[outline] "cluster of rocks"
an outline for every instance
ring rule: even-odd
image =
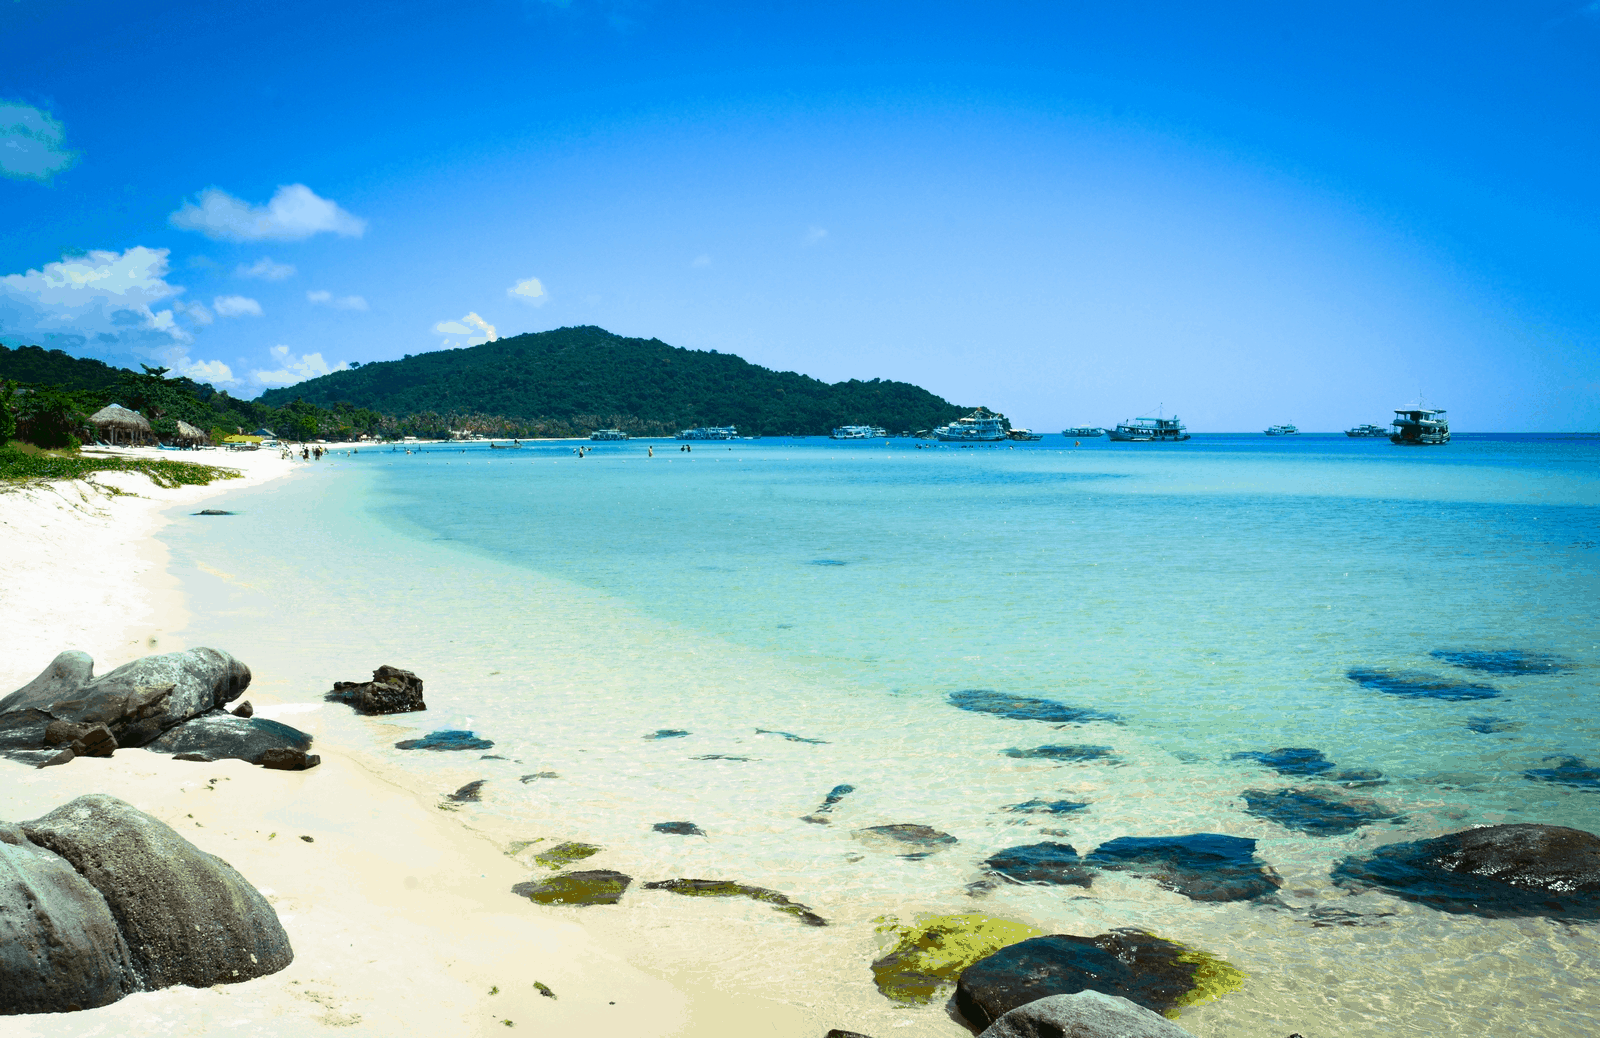
[[[362,714],[377,715],[427,710],[423,697],[423,682],[415,673],[385,664],[376,669],[369,682],[335,682],[332,690],[324,696],[327,701],[346,703]]]
[[[271,904],[229,864],[197,848],[165,824],[108,795],[95,794],[78,798],[35,820],[18,823],[0,822],[0,1014],[68,1012],[104,1006],[132,992],[180,985],[200,987],[239,982],[279,971],[294,959],[290,943]]]
[[[303,770],[320,764],[320,758],[308,752],[312,736],[286,725],[255,716],[247,701],[231,713],[224,707],[244,693],[251,680],[250,668],[227,653],[206,647],[144,657],[97,677],[92,657],[80,651],[62,652],[36,679],[0,700],[0,755],[42,766],[66,764],[79,757],[109,757],[119,748],[142,748],[191,760],[241,759],[273,769]]]

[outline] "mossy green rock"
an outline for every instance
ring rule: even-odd
[[[534,861],[544,867],[557,870],[569,864],[586,859],[598,853],[602,848],[596,845],[579,842],[564,842],[534,856]]]
[[[728,881],[699,879],[670,879],[645,883],[643,888],[654,890],[659,889],[686,896],[709,897],[744,897],[770,904],[778,911],[791,915],[808,926],[827,926],[826,921],[806,906],[793,901],[783,894],[767,889]]]
[[[887,918],[877,930],[880,935],[897,941],[891,951],[871,964],[876,985],[885,996],[900,1003],[929,1003],[940,987],[955,983],[966,967],[1006,947],[1040,935],[1044,932],[1022,923],[978,913],[918,916],[911,926]]]
[[[616,904],[632,881],[632,877],[610,870],[591,870],[559,874],[542,881],[531,881],[517,884],[511,889],[514,894],[527,897],[538,904],[584,906]]]

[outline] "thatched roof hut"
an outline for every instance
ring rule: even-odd
[[[89,420],[99,435],[112,444],[120,442],[128,443],[145,442],[151,437],[151,425],[142,415],[113,403],[108,405],[91,416]]]
[[[177,420],[178,433],[175,439],[184,442],[193,444],[206,442],[210,437],[205,431],[182,420]]]

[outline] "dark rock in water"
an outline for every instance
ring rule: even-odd
[[[1429,840],[1387,845],[1362,858],[1348,857],[1332,871],[1336,884],[1357,889],[1380,888],[1401,898],[1453,913],[1491,917],[1547,916],[1571,920],[1600,921],[1600,837],[1582,830],[1538,824],[1512,824],[1468,829]]]
[[[165,754],[202,753],[214,759],[237,759],[258,763],[269,750],[294,750],[303,757],[314,741],[310,735],[292,727],[266,718],[246,718],[233,715],[224,710],[215,710],[171,729],[145,746],[147,750]]]
[[[758,759],[746,756],[742,756],[718,754],[707,754],[695,756],[689,759],[706,761],[713,760],[720,760],[746,762],[757,760]]]
[[[201,516],[227,516],[236,514],[230,511],[215,509],[205,509],[193,514]]]
[[[1523,727],[1521,723],[1515,722],[1503,717],[1493,716],[1475,716],[1468,717],[1466,727],[1471,731],[1481,734],[1495,734],[1519,730]]]
[[[1600,789],[1600,769],[1581,758],[1570,756],[1551,756],[1543,759],[1547,762],[1554,761],[1558,762],[1555,767],[1534,769],[1524,772],[1525,777],[1533,780],[1550,782],[1582,788]]]
[[[320,756],[290,747],[273,747],[261,752],[252,762],[266,769],[293,771],[308,770],[320,765]]]
[[[1346,673],[1349,679],[1365,687],[1389,694],[1412,698],[1427,698],[1451,701],[1467,701],[1498,698],[1500,691],[1489,685],[1469,683],[1416,671],[1392,672],[1363,668],[1353,668]]]
[[[616,904],[632,881],[631,876],[608,870],[593,870],[558,874],[546,880],[518,883],[511,889],[514,894],[527,897],[539,904],[585,906]]]
[[[1256,840],[1210,833],[1163,837],[1121,837],[1102,844],[1084,859],[1085,864],[1106,871],[1130,871],[1153,879],[1160,885],[1197,901],[1235,901],[1248,900],[1272,894],[1283,884],[1274,871],[1254,857]]]
[[[780,731],[761,729],[758,728],[754,730],[757,734],[771,734],[781,736],[788,741],[820,745],[827,744],[826,740],[815,739],[804,737],[791,733]]]
[[[545,779],[560,778],[559,774],[553,771],[545,771],[536,773],[524,775],[520,777],[520,782],[526,784],[537,779]]]
[[[1013,847],[1000,851],[985,860],[984,865],[992,872],[1010,881],[1022,884],[1075,885],[1087,888],[1091,886],[1093,874],[1083,867],[1083,862],[1071,844],[1041,842],[1035,844]]]
[[[982,1032],[981,1038],[1106,1038],[1193,1038],[1192,1033],[1176,1025],[1164,1017],[1126,999],[1086,989],[1073,994],[1054,995],[1019,1006],[1007,1012]]]
[[[475,780],[464,785],[453,793],[447,795],[447,799],[457,803],[480,802],[482,798],[481,791],[487,780]]]
[[[395,744],[396,749],[411,750],[415,749],[439,751],[482,750],[492,748],[494,744],[491,740],[479,738],[472,731],[450,730],[442,730],[430,733],[422,738],[403,740]]]
[[[1115,721],[1116,715],[1088,709],[1071,707],[1053,700],[1007,694],[993,690],[973,689],[954,692],[949,695],[949,702],[960,709],[994,714],[1013,719],[1068,723],[1085,723],[1093,721]]]
[[[647,740],[656,740],[683,737],[687,736],[691,733],[686,730],[668,729],[660,729],[655,732],[642,737]]]
[[[842,566],[847,565],[847,561],[841,560],[823,558],[811,560],[809,564],[817,566]]]
[[[1004,751],[1006,756],[1021,759],[1043,759],[1072,762],[1078,762],[1096,760],[1116,760],[1113,749],[1107,746],[1057,744],[1041,746],[1029,749],[1011,748]]]
[[[139,986],[129,951],[103,896],[62,857],[31,842],[16,824],[0,821],[0,1015],[61,1012],[99,1007],[114,1002]]]
[[[92,658],[83,651],[62,652],[41,675],[0,701],[0,751],[35,750],[44,743],[46,731],[54,721],[69,721],[89,729],[104,724],[120,747],[144,746],[163,732],[190,719],[222,707],[242,694],[250,681],[250,669],[227,654],[207,647],[141,658],[96,678]]]
[[[103,898],[125,940],[133,972],[141,987],[152,990],[176,984],[198,987],[237,982],[274,973],[294,959],[289,941],[270,903],[227,863],[202,851],[164,824],[112,796],[93,794],[72,801],[38,819],[20,824],[29,841],[62,856]]]
[[[1347,834],[1373,822],[1400,818],[1399,814],[1367,799],[1345,798],[1306,789],[1283,789],[1275,792],[1248,789],[1242,793],[1248,814],[1274,822],[1285,827],[1317,836],[1330,836]]]
[[[772,905],[776,910],[793,916],[806,925],[819,927],[827,925],[826,921],[804,905],[793,901],[786,896],[772,890],[727,881],[700,879],[671,879],[644,883],[644,889],[665,890],[685,896],[710,897],[745,897]]]
[[[870,1036],[857,1032],[834,1028],[825,1033],[824,1038],[870,1038]]]
[[[1047,801],[1036,798],[1028,801],[1005,806],[1004,810],[1015,813],[1060,815],[1087,809],[1090,805],[1086,802],[1080,802],[1065,800]]]
[[[253,717],[254,710],[250,701],[244,699],[231,713],[235,716],[245,718],[249,718]]]
[[[573,841],[561,843],[535,855],[534,860],[539,865],[553,869],[559,869],[569,864],[586,859],[600,852],[602,848],[596,845]]]
[[[175,754],[172,759],[180,761],[206,763],[214,763],[215,759],[203,753],[192,752]]]
[[[1152,1012],[1163,1013],[1239,988],[1243,975],[1226,963],[1176,943],[1140,931],[1120,930],[1092,937],[1059,934],[1032,938],[999,950],[968,967],[959,978],[955,999],[959,1011],[975,1028],[987,1028],[1008,1012],[1043,998],[1089,990],[1126,999]]]
[[[910,847],[915,852],[907,857],[920,858],[958,842],[954,836],[925,825],[901,823],[862,828],[854,831],[854,836],[867,842],[902,850]]]
[[[1286,776],[1307,776],[1316,775],[1332,770],[1336,764],[1326,759],[1323,751],[1313,748],[1290,747],[1275,749],[1267,752],[1249,751],[1234,753],[1231,760],[1253,760]]]
[[[666,834],[688,836],[706,836],[705,831],[691,821],[671,821],[654,823],[652,827],[653,831]]]
[[[811,815],[803,816],[801,820],[816,824],[830,824],[830,819],[826,817],[843,798],[854,791],[855,786],[847,784],[841,784],[834,787],[826,796],[823,802]]]
[[[325,695],[325,700],[346,703],[362,714],[377,715],[426,710],[426,705],[423,699],[423,681],[412,672],[384,664],[376,669],[370,682],[335,682],[333,690]]]
[[[1429,655],[1448,664],[1485,673],[1508,676],[1558,673],[1568,669],[1572,661],[1566,657],[1554,654],[1529,652],[1518,650],[1434,650]]]

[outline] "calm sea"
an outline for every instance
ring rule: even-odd
[[[615,909],[566,909],[649,965],[776,998],[835,1002],[905,1034],[962,1034],[942,1006],[895,1009],[871,985],[877,918],[980,911],[1071,934],[1137,925],[1224,956],[1250,974],[1245,989],[1182,1017],[1197,1035],[1592,1035],[1600,1015],[1597,926],[1446,915],[1374,892],[1352,896],[1328,875],[1345,856],[1478,824],[1531,820],[1600,831],[1600,789],[1527,777],[1538,769],[1600,767],[1600,718],[1594,695],[1600,624],[1600,438],[1464,435],[1433,449],[1302,433],[1296,437],[1201,435],[1184,444],[1111,444],[1103,439],[978,447],[788,440],[698,444],[687,454],[670,441],[599,444],[581,460],[567,443],[333,455],[299,475],[221,498],[235,517],[182,519],[165,534],[196,611],[184,641],[229,649],[253,667],[259,689],[302,704],[387,662],[425,678],[429,712],[370,721],[329,705],[279,715],[367,751],[445,792],[485,778],[484,800],[459,811],[496,837],[590,842],[604,849],[585,864],[648,879],[706,876],[777,889],[830,920],[815,930],[754,902],[709,902],[634,888]],[[1245,836],[1284,882],[1275,900],[1201,903],[1130,874],[1105,874],[1091,886],[985,885],[984,859],[1008,847],[1053,840],[1085,853],[1118,836]],[[1319,836],[1249,812],[1245,794],[1309,788],[1363,800],[1382,817],[1351,832]],[[974,689],[1053,700],[1109,717],[1066,726],[956,709],[951,694]],[[1477,700],[1397,695],[1352,679],[1353,670],[1486,686]],[[1468,670],[1432,653],[1544,653],[1557,668],[1509,676]],[[861,839],[855,830],[889,824],[927,825],[957,839],[930,854]],[[393,742],[438,729],[471,729],[495,747],[471,753],[400,752]],[[1320,778],[1280,774],[1240,753],[1313,748],[1335,765]],[[1007,754],[1055,744],[1107,749],[1084,761]],[[820,824],[803,821],[839,785],[853,786]],[[1057,816],[1013,807],[1061,800],[1089,805]],[[705,837],[656,833],[662,821],[692,821]]]

